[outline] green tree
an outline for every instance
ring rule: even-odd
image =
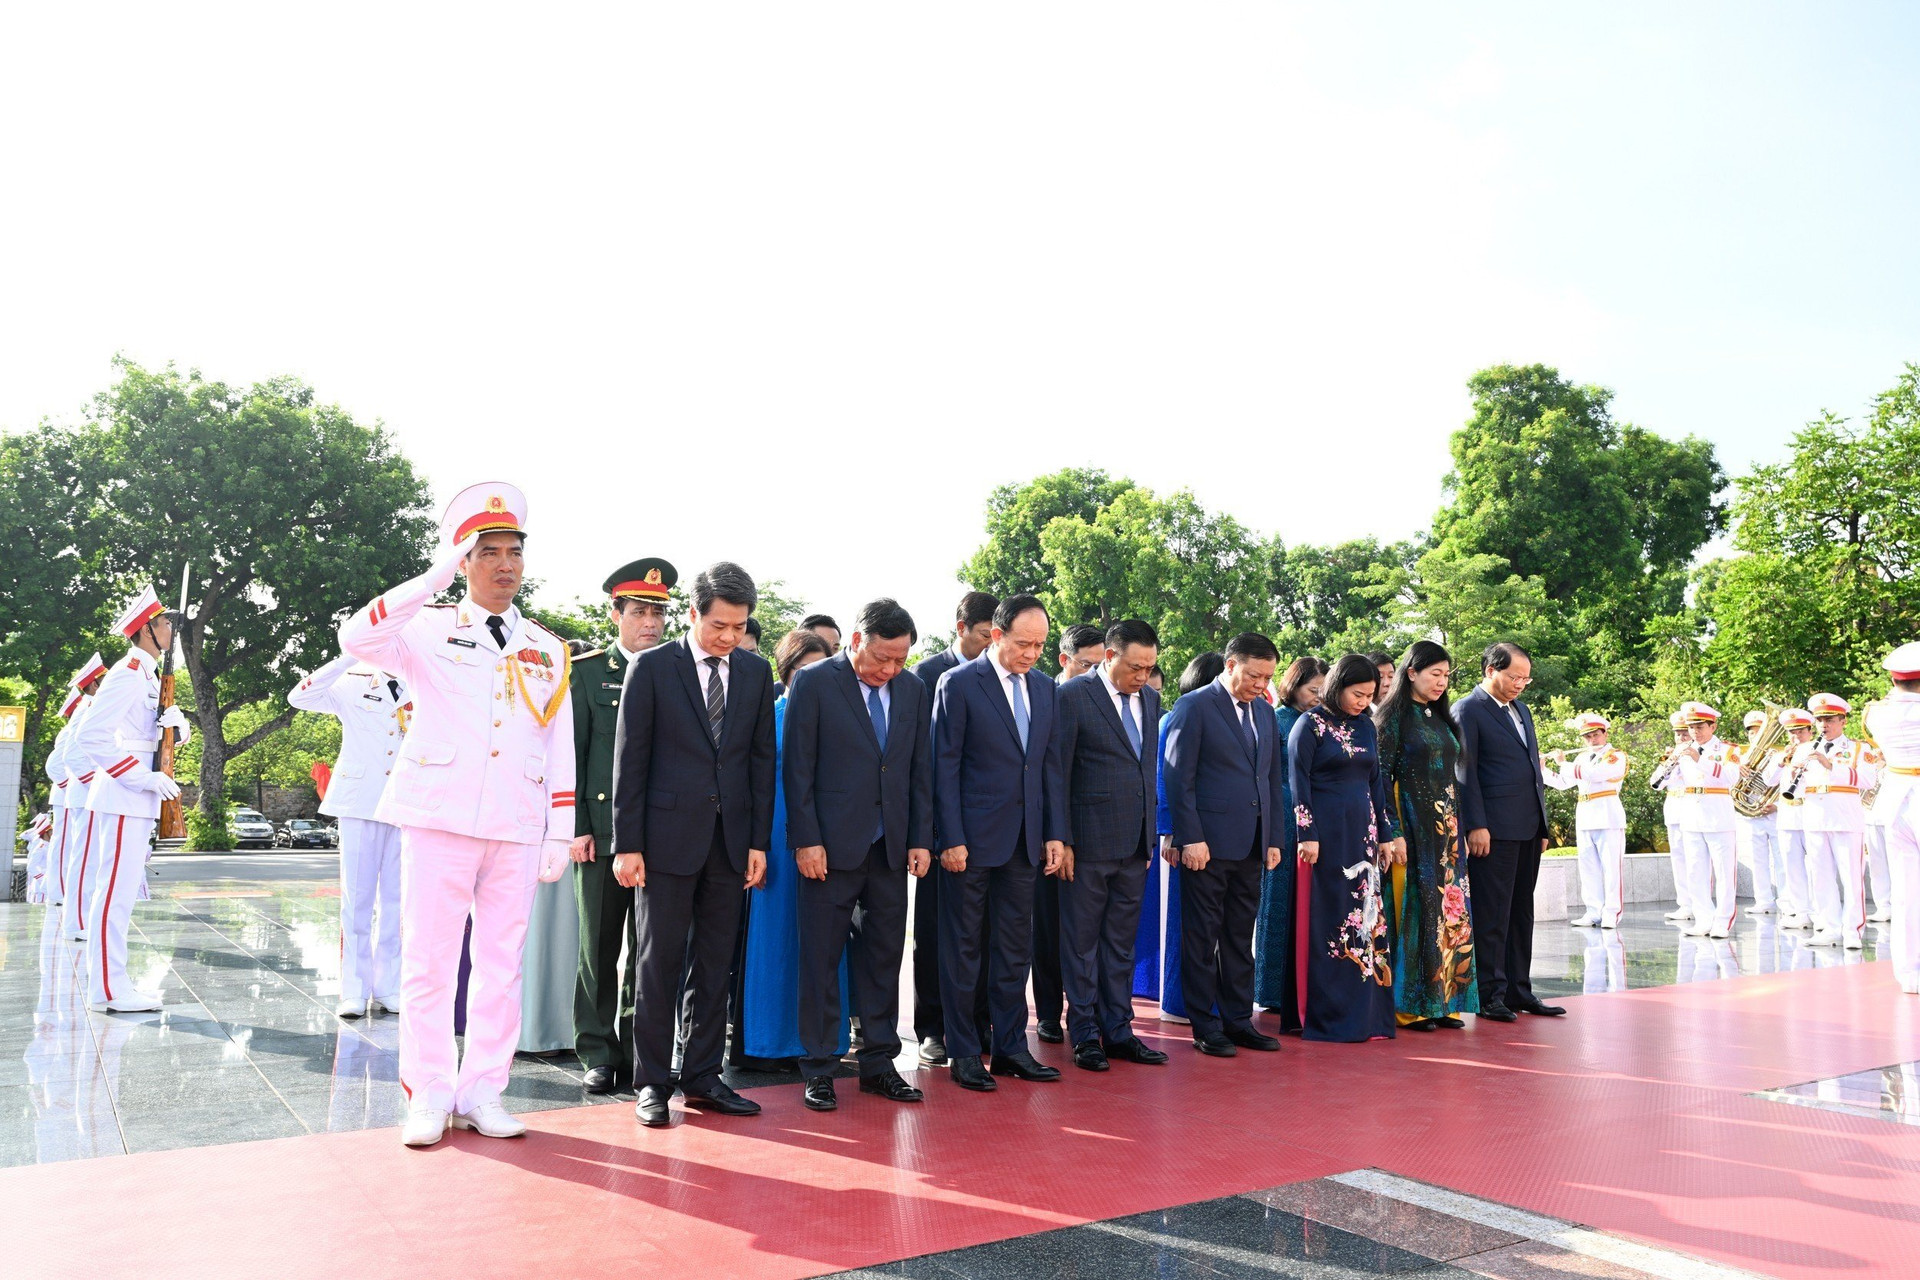
[[[1073,516],[1092,522],[1104,507],[1133,485],[1131,480],[1110,478],[1105,471],[1093,468],[1070,468],[1021,483],[1003,485],[993,491],[987,503],[986,540],[959,572],[969,587],[1003,597],[1028,591],[1040,596],[1052,610],[1052,577],[1042,545],[1042,533],[1054,519]]]
[[[1480,679],[1479,655],[1487,646],[1502,640],[1518,643],[1532,656],[1535,698],[1567,693],[1568,676],[1564,628],[1540,578],[1516,574],[1502,558],[1490,554],[1464,555],[1444,545],[1421,556],[1412,571],[1362,591],[1377,598],[1385,617],[1403,641],[1427,637],[1446,647],[1453,656],[1456,686],[1468,689]]]
[[[191,565],[194,579],[180,641],[192,689],[203,810],[224,791],[228,763],[288,725],[294,717],[282,698],[296,671],[312,670],[336,654],[336,623],[345,612],[371,600],[385,587],[423,571],[434,532],[425,486],[383,427],[358,424],[339,407],[317,404],[312,389],[289,377],[240,388],[169,368],[153,372],[122,359],[116,384],[97,398],[93,416],[106,437],[110,490],[94,515],[108,544],[107,569],[125,578],[151,580],[167,604],[175,604],[182,568]],[[265,702],[276,710],[256,722],[247,710]]]
[[[1330,660],[1350,651],[1399,650],[1380,609],[1382,599],[1410,579],[1417,559],[1428,548],[1423,539],[1387,544],[1368,538],[1323,547],[1303,544],[1285,548],[1276,538],[1269,545],[1271,613],[1274,621],[1276,643],[1286,655],[1314,654]]]

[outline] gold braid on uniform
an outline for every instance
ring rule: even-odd
[[[549,725],[569,693],[572,659],[571,651],[562,643],[560,647],[562,662],[558,687],[552,699],[543,710],[535,704],[525,682],[524,665],[517,656],[509,659],[515,687],[540,727],[544,728]]]

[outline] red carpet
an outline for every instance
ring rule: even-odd
[[[370,1280],[618,1273],[659,1277],[802,1277],[1371,1166],[1783,1278],[1920,1276],[1920,1128],[1749,1098],[1747,1092],[1920,1058],[1920,1000],[1900,996],[1884,963],[1576,998],[1569,1016],[1353,1047],[1287,1043],[1281,1054],[1206,1060],[1171,1033],[1155,1041],[1175,1054],[1171,1066],[1079,1073],[1058,1047],[1041,1054],[1068,1072],[1060,1085],[1003,1084],[996,1095],[967,1095],[931,1072],[921,1108],[884,1104],[842,1084],[840,1112],[820,1117],[802,1108],[798,1086],[757,1091],[767,1113],[747,1122],[688,1115],[670,1131],[641,1130],[627,1105],[575,1108],[529,1116],[533,1134],[515,1143],[459,1134],[427,1153],[403,1150],[391,1129],[0,1170],[0,1202],[20,1228],[3,1271],[10,1277],[71,1276],[124,1267],[144,1278],[261,1274]]]

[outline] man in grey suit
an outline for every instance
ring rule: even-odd
[[[1087,675],[1059,688],[1061,749],[1070,839],[1060,890],[1061,931],[1058,955],[1068,1006],[1068,1027],[1076,1066],[1093,1071],[1108,1071],[1111,1057],[1143,1064],[1165,1064],[1168,1055],[1143,1044],[1132,1031],[1132,994],[1135,942],[1149,864],[1154,850],[1159,697],[1146,683],[1157,659],[1157,634],[1144,620],[1116,622],[1104,636],[1104,662]]]
[[[635,928],[638,941],[634,1076],[640,1121],[651,1128],[668,1125],[676,1035],[684,1046],[677,1086],[689,1102],[726,1115],[756,1115],[762,1109],[721,1080],[730,968],[746,889],[764,882],[777,779],[772,674],[767,661],[738,647],[758,594],[752,578],[738,565],[719,561],[694,578],[689,633],[679,641],[644,652],[631,664],[624,679],[616,732],[613,788],[614,876],[636,893]]]
[[[847,956],[853,1010],[861,1025],[860,1090],[899,1102],[919,1102],[923,1095],[896,1072],[900,967],[906,931],[908,876],[924,877],[930,868],[933,822],[929,695],[922,682],[907,673],[904,660],[917,637],[911,617],[895,600],[881,599],[862,607],[842,653],[796,672],[787,702],[782,760],[789,835],[798,869],[799,1019],[805,1106],[820,1112],[838,1109],[833,1079],[841,1030],[840,958]]]
[[[914,1031],[921,1061],[931,1067],[947,1063],[939,962],[938,890],[940,876],[930,873],[914,885],[913,934]],[[956,610],[954,636],[950,646],[910,669],[926,685],[929,720],[939,679],[948,671],[979,656],[991,642],[992,620],[1000,600],[986,591],[969,591],[962,597]],[[983,1033],[988,1023],[985,987],[981,987],[976,1023]]]

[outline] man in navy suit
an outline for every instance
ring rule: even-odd
[[[1196,1049],[1211,1056],[1233,1057],[1239,1047],[1275,1052],[1280,1042],[1253,1027],[1254,966],[1252,944],[1263,870],[1279,866],[1282,825],[1281,805],[1284,753],[1274,712],[1264,697],[1277,665],[1278,651],[1266,636],[1246,632],[1231,639],[1225,651],[1225,668],[1217,681],[1178,700],[1167,726],[1164,776],[1174,844],[1180,851],[1182,906],[1181,983]]]
[[[990,1092],[1001,1074],[1034,1081],[1058,1080],[1059,1070],[1035,1061],[1028,1046],[1026,989],[1031,962],[1031,915],[1035,866],[1058,873],[1065,861],[1065,826],[1055,684],[1033,666],[1043,652],[1050,626],[1045,606],[1031,594],[1004,599],[996,610],[990,648],[940,679],[935,698],[934,725],[936,843],[940,845],[940,966],[950,1076],[963,1088]],[[987,984],[991,1027],[992,1075],[981,1064],[983,1048],[971,1013],[981,981]],[[982,920],[988,921],[983,955]]]
[[[940,991],[938,903],[939,876],[929,874],[914,885],[913,934],[914,1030],[921,1062],[933,1066],[947,1063],[943,1009]],[[955,614],[955,633],[950,646],[911,668],[926,686],[929,722],[939,679],[948,671],[979,656],[991,642],[993,616],[1000,600],[986,591],[969,591],[961,598]],[[984,1029],[987,1021],[984,984],[977,1010],[977,1024]]]
[[[772,674],[767,661],[738,647],[758,594],[752,578],[738,565],[719,561],[694,578],[689,632],[682,640],[646,651],[631,664],[625,677],[616,732],[613,797],[614,875],[636,893],[635,928],[638,942],[634,1077],[641,1123],[656,1127],[668,1124],[675,1034],[685,1043],[677,1085],[689,1102],[729,1115],[753,1115],[762,1109],[721,1081],[730,969],[746,889],[763,883],[777,781]]]
[[[1168,1056],[1143,1044],[1132,1031],[1134,948],[1150,860],[1154,853],[1159,697],[1146,683],[1157,658],[1157,634],[1144,620],[1125,620],[1112,625],[1103,638],[1104,661],[1089,674],[1062,684],[1059,691],[1061,752],[1070,840],[1060,891],[1061,928],[1058,954],[1068,1007],[1068,1027],[1076,1066],[1093,1071],[1108,1071],[1111,1057],[1143,1064],[1165,1064]]]
[[[896,1072],[900,971],[907,919],[908,875],[924,878],[930,866],[933,824],[931,733],[927,688],[906,671],[905,660],[917,635],[910,615],[893,599],[880,599],[862,608],[841,654],[797,671],[787,699],[783,767],[789,837],[798,867],[799,1019],[805,1106],[821,1112],[838,1108],[833,1079],[841,1027],[840,962],[847,955],[853,1010],[861,1025],[860,1090],[899,1102],[919,1102],[923,1095]]]
[[[1038,1038],[1045,1043],[1061,1043],[1064,1039],[1066,994],[1061,962],[1062,938],[1061,877],[1049,875],[1037,872],[1033,913],[1033,955],[1032,982]],[[1063,628],[1057,653],[1060,672],[1057,682],[1060,688],[1091,673],[1105,658],[1104,632],[1084,622]]]
[[[1471,898],[1481,1017],[1511,1023],[1518,1011],[1547,1017],[1564,1014],[1565,1008],[1544,1004],[1533,995],[1530,982],[1534,890],[1548,833],[1540,753],[1531,714],[1519,698],[1531,681],[1531,658],[1519,645],[1500,641],[1484,651],[1482,684],[1453,706],[1462,741],[1459,781],[1460,812],[1467,835],[1467,872]]]

